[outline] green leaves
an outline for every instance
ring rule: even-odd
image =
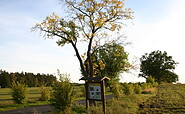
[[[14,102],[20,104],[25,104],[27,101],[27,94],[28,96],[27,91],[27,85],[23,83],[13,81],[11,87],[11,92],[10,93]]]
[[[130,63],[128,61],[128,53],[125,52],[124,47],[118,44],[114,43],[112,44],[106,44],[102,46],[98,47],[97,47],[94,49],[93,58],[94,63],[98,65],[97,66],[95,70],[96,72],[98,69],[98,73],[95,75],[102,76],[108,76],[108,77],[113,79],[114,78],[118,78],[120,73],[124,71],[128,71],[128,70],[130,67]],[[104,64],[105,65],[103,69],[100,67]],[[101,65],[100,62],[100,61],[102,61]]]
[[[160,83],[160,82],[164,82],[165,81],[169,83],[176,82],[178,79],[178,75],[176,75],[173,71],[178,63],[173,60],[172,57],[173,56],[168,56],[166,51],[162,52],[158,50],[159,51],[154,51],[149,54],[147,54],[143,55],[140,59],[141,63],[140,70],[141,74],[138,75],[145,78],[151,75],[156,81]]]
[[[52,87],[51,100],[50,100],[53,107],[59,111],[62,111],[64,114],[66,111],[70,111],[70,109],[72,105],[74,102],[75,96],[75,92],[73,86],[70,82],[70,80],[67,74],[60,74],[59,69],[58,71],[58,75],[60,76],[60,80],[59,82],[55,82]]]

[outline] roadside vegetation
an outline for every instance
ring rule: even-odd
[[[185,85],[183,84],[161,84],[159,85],[150,78],[149,78],[147,82],[148,83],[118,83],[119,87],[118,92],[121,88],[121,94],[120,92],[118,97],[117,92],[113,92],[108,86],[106,89],[106,93],[110,95],[111,93],[114,97],[113,98],[106,101],[107,108],[106,111],[108,114],[121,113],[131,113],[129,112],[136,113],[172,113],[170,112],[176,113],[185,112],[185,99],[184,101],[185,95]],[[52,87],[46,87],[40,86],[42,87],[28,87],[27,90],[28,95],[27,99],[27,103],[22,104],[22,103],[19,104],[12,101],[11,90],[10,88],[0,88],[0,111],[4,111],[21,108],[40,105],[51,105],[51,103],[49,99],[47,99],[47,98],[51,97]],[[84,85],[82,84],[71,84],[73,87],[74,92],[75,90],[75,100],[78,100],[85,99],[84,92]],[[76,102],[73,102],[73,105],[67,105],[71,107],[72,108],[69,108],[68,112],[73,113],[86,113],[86,110],[85,105],[80,105]],[[100,102],[96,102],[97,106],[92,106],[89,111],[96,114],[102,113],[102,103]],[[43,95],[42,91],[44,87],[44,91],[51,91],[48,93],[50,93],[49,97],[43,97],[48,100],[43,100],[42,97],[48,95]],[[59,111],[55,110],[54,113],[57,111],[58,114],[58,112]]]
[[[120,112],[123,109],[128,108],[127,110],[128,112],[131,108],[132,112],[133,110],[137,111],[138,109],[138,105],[136,104],[146,101],[146,99],[151,97],[155,95],[156,87],[155,89],[149,88],[152,87],[148,85],[152,85],[151,84],[139,83],[122,83],[118,85],[122,90],[121,89],[122,93],[120,93],[120,96],[117,96],[117,94],[113,93],[111,89],[108,86],[106,89],[106,95],[110,95],[110,94],[114,95],[114,98],[109,100],[107,100],[107,111],[113,113],[115,107],[121,106],[119,108]],[[13,102],[12,97],[10,91],[12,90],[9,88],[0,88],[0,111],[4,111],[21,108],[32,106],[41,105],[51,105],[51,103],[49,99],[47,100],[42,100],[45,98],[47,99],[49,97],[46,97],[48,95],[43,95],[44,93],[43,91],[50,91],[49,93],[53,92],[52,87],[46,87],[40,86],[42,87],[28,87],[27,90],[27,103],[22,104]],[[78,100],[85,99],[84,92],[84,85],[82,84],[72,84],[73,88],[73,89],[75,92],[75,100]],[[74,112],[80,113],[84,113],[86,112],[85,107],[85,105],[78,105],[78,104],[74,102],[71,108],[71,111]],[[93,107],[91,108],[92,110],[91,111],[95,112],[94,109],[95,111],[98,107],[101,108],[101,102],[97,102],[97,107]],[[141,92],[136,91],[136,87],[137,88],[140,87],[139,90]],[[126,91],[129,91],[127,94]],[[143,86],[143,85],[147,85],[147,86]],[[59,87],[58,91],[60,89]],[[132,100],[136,99],[135,100],[135,101]],[[117,104],[117,106],[114,105]],[[149,92],[144,92],[147,91]]]

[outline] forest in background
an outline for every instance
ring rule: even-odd
[[[17,72],[13,73],[14,72],[8,72],[4,70],[1,70],[0,68],[0,87],[3,88],[8,88],[10,87],[12,82],[15,81],[23,82],[29,87],[38,87],[43,84],[45,84],[47,86],[51,86],[53,82],[55,82],[57,80],[56,76],[55,76],[51,74],[38,73],[36,74],[28,72],[20,72],[22,73]]]

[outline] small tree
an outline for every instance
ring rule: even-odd
[[[134,83],[134,93],[136,94],[140,94],[142,90],[141,86],[140,85],[136,83],[135,85]]]
[[[28,96],[27,91],[27,85],[23,83],[13,81],[11,86],[11,90],[10,93],[14,102],[18,104],[25,104],[27,101],[27,94]]]
[[[132,95],[134,92],[134,88],[132,84],[124,83],[123,86],[123,93],[126,95]]]
[[[50,100],[53,107],[59,111],[63,111],[61,112],[68,114],[66,113],[70,113],[71,107],[75,99],[75,92],[71,83],[70,84],[69,76],[68,78],[67,74],[60,74],[58,71],[58,73],[60,77],[60,81],[54,83],[54,85],[52,87],[51,100]]]
[[[41,101],[48,101],[50,98],[50,91],[47,87],[46,89],[46,84],[42,84],[40,88],[41,97],[40,98]]]

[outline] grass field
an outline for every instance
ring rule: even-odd
[[[185,113],[185,85],[183,84],[164,84],[166,85],[161,85],[158,87],[158,91],[156,95],[156,96],[153,97],[147,100],[147,101],[140,105],[141,112],[146,113],[176,113]]]
[[[185,113],[185,85],[183,84],[162,84],[164,85],[159,85],[158,88],[151,88],[146,91],[154,91],[153,93],[147,92],[149,93],[141,94],[127,95],[123,95],[120,99],[116,100],[118,99],[107,100],[107,110],[110,114],[119,113],[147,113]],[[28,88],[28,98],[29,102],[25,105],[24,106],[16,104],[15,105],[11,99],[11,95],[9,94],[10,90],[9,88],[0,88],[0,111],[4,111],[13,109],[22,108],[30,106],[40,105],[49,104],[49,102],[43,101],[39,101],[40,95],[40,88],[38,87],[31,87],[33,88]],[[83,85],[79,86],[75,86],[75,90],[77,95],[77,100],[84,99],[83,92],[82,94],[82,89]],[[101,113],[101,104],[102,103],[98,104],[98,107],[91,108],[93,112],[100,113]],[[76,106],[74,110],[82,110],[83,113],[85,110],[85,106]],[[111,92],[106,92],[107,94],[111,94]],[[109,91],[108,88],[107,91]],[[47,88],[50,89],[52,88]]]
[[[21,108],[35,105],[42,105],[47,104],[50,102],[43,101],[39,101],[40,95],[41,97],[40,92],[40,88],[38,87],[31,87],[33,88],[28,88],[28,103],[24,105],[14,104],[15,103],[11,100],[12,98],[10,94],[10,88],[0,88],[0,111],[4,111],[8,110]],[[50,89],[49,87],[48,89]]]
[[[10,88],[0,88],[0,105],[12,104],[14,102],[11,100],[12,98],[10,94]],[[40,95],[39,87],[31,87],[33,88],[28,88],[28,97],[29,101],[35,101],[39,99]]]

